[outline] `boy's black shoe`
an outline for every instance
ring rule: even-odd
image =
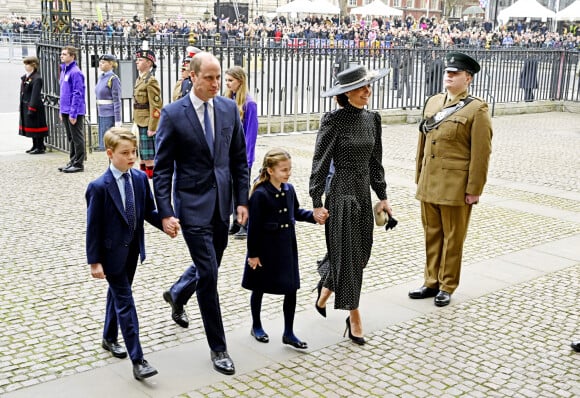
[[[117,358],[122,358],[120,359],[127,357],[127,352],[117,341],[111,342],[108,341],[104,339],[102,341],[102,346],[105,350],[110,351],[113,356]]]
[[[142,359],[133,363],[133,374],[136,380],[142,380],[151,377],[159,373],[154,367],[153,367],[144,359]]]

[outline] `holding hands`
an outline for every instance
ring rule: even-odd
[[[316,223],[323,225],[329,217],[329,213],[327,209],[323,207],[319,207],[321,208],[315,208],[313,211],[314,218]]]
[[[178,234],[180,230],[180,226],[179,219],[176,218],[172,216],[171,217],[167,217],[162,219],[162,221],[163,231],[172,238],[175,238]]]
[[[259,265],[261,267],[262,265],[260,261],[259,257],[254,257],[252,258],[248,258],[247,262],[250,267],[255,270]]]

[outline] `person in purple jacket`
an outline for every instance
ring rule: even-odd
[[[109,54],[105,54],[100,57],[99,62],[99,69],[103,72],[99,77],[95,90],[98,119],[99,150],[103,151],[105,150],[103,138],[106,131],[113,127],[121,127],[122,122],[121,115],[121,85],[119,77],[112,71],[117,67],[118,63],[116,56]]]
[[[246,145],[246,151],[249,173],[250,175],[255,156],[255,148],[258,131],[257,104],[254,100],[248,93],[247,75],[243,68],[239,66],[233,66],[225,72],[226,89],[224,96],[234,100],[238,107],[244,130]],[[234,234],[236,239],[245,239],[247,235],[247,231],[245,226],[239,226],[234,222],[230,230],[230,234]]]
[[[74,173],[84,171],[85,148],[84,123],[86,110],[85,95],[85,77],[77,65],[76,60],[77,48],[70,46],[66,46],[62,48],[60,57],[61,61],[60,84],[60,119],[64,125],[66,130],[70,148],[70,159],[68,164],[57,169],[66,173]]]

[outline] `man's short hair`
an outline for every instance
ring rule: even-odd
[[[66,46],[62,48],[64,49],[62,50],[66,50],[69,55],[76,59],[77,55],[77,49],[73,46]]]

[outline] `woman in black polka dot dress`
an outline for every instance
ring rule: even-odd
[[[350,339],[361,346],[364,342],[361,317],[358,309],[362,283],[363,270],[370,257],[373,239],[373,211],[370,188],[378,195],[381,208],[391,215],[391,208],[387,200],[386,185],[382,163],[381,117],[378,113],[366,110],[371,94],[371,84],[385,75],[386,71],[369,71],[363,66],[356,66],[342,72],[337,76],[339,83],[324,93],[323,97],[346,94],[349,102],[342,108],[328,113],[322,118],[317,138],[310,180],[310,195],[313,201],[314,213],[317,222],[326,221],[326,238],[328,254],[319,266],[320,279],[316,307],[321,315],[326,316],[326,303],[331,293],[335,294],[335,309],[350,310],[346,323]],[[323,206],[322,198],[331,160],[336,168]]]

